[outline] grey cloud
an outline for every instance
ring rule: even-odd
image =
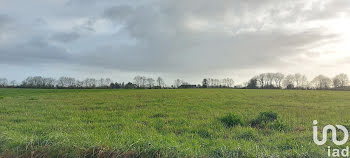
[[[242,34],[234,37],[222,35],[202,35],[197,38],[203,41],[192,41],[189,47],[187,43],[191,37],[183,37],[184,42],[162,41],[158,41],[140,44],[138,47],[120,47],[116,48],[110,47],[104,48],[100,48],[79,58],[82,64],[93,64],[96,66],[100,66],[113,69],[114,68],[131,71],[136,71],[140,70],[150,72],[171,72],[176,73],[180,72],[187,73],[215,71],[229,68],[240,69],[262,67],[278,67],[284,64],[281,58],[287,58],[296,54],[307,52],[306,46],[329,40],[338,36],[330,35],[322,35],[322,30],[311,30],[308,32],[303,32],[290,34],[281,31],[273,31],[250,33]],[[104,52],[103,55],[95,55],[99,52]]]
[[[60,33],[55,33],[51,38],[52,40],[64,43],[69,43],[76,40],[80,38],[80,34],[75,32],[66,33],[62,32],[58,32]]]
[[[124,26],[121,32],[128,32],[130,36],[137,40],[136,45],[129,46],[98,48],[98,50],[85,54],[81,58],[83,63],[99,65],[106,67],[134,71],[138,70],[162,72],[185,72],[213,71],[228,68],[232,68],[236,69],[260,67],[278,66],[284,64],[281,59],[298,54],[307,52],[309,48],[326,42],[330,43],[338,37],[337,35],[324,33],[326,31],[319,29],[308,29],[301,32],[291,32],[294,31],[283,27],[280,21],[289,22],[290,20],[294,21],[300,17],[295,16],[300,10],[295,9],[302,6],[301,1],[296,1],[299,3],[285,3],[275,0],[257,1],[222,1],[218,2],[208,1],[180,1],[163,1],[144,6],[133,8],[129,6],[118,6],[107,8],[102,16],[111,20]],[[203,31],[193,30],[187,26],[188,18],[191,17],[207,20],[210,22],[216,22],[225,16],[232,14],[238,16],[236,24],[232,26],[232,33],[236,32],[250,25],[258,29],[255,31],[234,35],[227,32],[222,32],[221,26],[216,26],[216,30],[212,31]],[[276,22],[276,25],[281,25],[282,28],[270,30],[262,30],[261,27],[267,22]],[[255,15],[266,14],[266,19],[259,22],[254,22]],[[285,16],[275,16],[286,9],[289,13]],[[99,56],[94,55],[101,51],[106,53]]]
[[[70,0],[66,2],[67,7],[68,6],[77,5],[88,5],[95,4],[98,2],[95,0]]]
[[[309,1],[301,0],[286,1],[276,0],[222,0],[218,1],[208,0],[151,0],[143,1],[83,0],[70,0],[64,8],[59,8],[47,18],[46,31],[40,32],[41,36],[51,35],[49,38],[22,44],[15,41],[10,45],[0,47],[0,61],[9,63],[22,64],[38,63],[50,61],[61,63],[89,66],[103,69],[107,68],[131,72],[145,71],[150,72],[169,72],[176,73],[214,72],[226,69],[246,69],[280,67],[286,64],[285,60],[294,59],[296,55],[315,53],[309,50],[326,44],[335,43],[339,40],[338,35],[318,26],[314,28],[302,26],[297,24],[307,24],[314,21],[320,21],[335,18],[340,13],[348,13],[350,5],[349,0],[329,1],[320,0],[313,2],[309,9],[304,9]],[[55,46],[56,42],[68,44],[60,47]],[[4,18],[0,16],[0,30],[2,23]],[[105,23],[106,21],[115,25],[113,27]],[[56,17],[59,23],[52,24]],[[324,9],[320,9],[324,5]]]
[[[2,45],[0,48],[0,62],[4,64],[28,65],[34,65],[46,63],[50,63],[55,62],[62,63],[66,62],[70,60],[70,55],[65,49],[61,48],[51,45],[44,40],[42,39],[33,39],[29,41],[21,44]]]
[[[72,29],[78,32],[93,32],[97,31],[93,28],[93,26],[96,22],[97,18],[95,17],[88,17],[90,18],[86,18],[88,19],[84,21],[83,24],[72,27],[74,28]]]
[[[143,39],[166,38],[166,40],[170,36],[193,33],[193,30],[189,30],[187,24],[190,18],[203,20],[208,22],[211,25],[219,25],[220,23],[228,21],[235,24],[230,25],[233,32],[251,27],[259,30],[265,25],[269,23],[275,23],[277,26],[283,23],[293,22],[301,17],[295,16],[301,11],[294,8],[300,8],[302,4],[298,3],[287,3],[276,0],[248,1],[241,0],[231,1],[232,0],[214,1],[207,0],[205,1],[195,0],[191,1],[181,0],[176,1],[171,0],[167,1],[156,1],[145,6],[139,6],[135,8],[125,5],[111,7],[106,9],[103,16],[112,20],[125,25],[125,31],[126,31],[136,38]],[[284,12],[288,11],[289,15],[277,16],[280,12]],[[228,20],[224,18],[228,16],[234,16],[235,18]],[[215,26],[218,31],[222,30],[222,26]],[[259,19],[257,18],[263,14],[263,19]]]
[[[13,21],[8,15],[0,14],[0,38],[1,36],[1,35],[6,33],[12,28],[14,24],[13,24],[14,22]]]
[[[312,5],[311,10],[308,11],[305,16],[310,19],[312,20],[329,19],[339,16],[340,13],[344,13],[347,17],[348,16],[350,15],[350,1],[346,0],[336,0],[332,1],[322,1],[316,2],[314,3],[316,4]]]
[[[0,28],[4,27],[10,23],[11,21],[10,17],[7,15],[0,14]]]
[[[134,9],[133,8],[129,6],[124,5],[122,6],[115,6],[105,9],[104,14],[103,12],[103,16],[110,19],[119,21],[123,21],[128,18],[129,18],[129,16],[133,13]]]
[[[34,25],[40,26],[44,26],[48,24],[46,20],[42,18],[38,18],[34,20]]]

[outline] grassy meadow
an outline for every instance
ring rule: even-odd
[[[312,120],[318,120],[320,127],[329,124],[341,124],[350,128],[350,92],[344,91],[314,91],[282,90],[249,90],[227,89],[180,89],[158,90],[69,90],[9,89],[0,89],[0,157],[323,157],[327,156],[326,146],[317,146],[312,139]],[[271,120],[261,121],[264,111],[279,115]],[[335,147],[330,141],[327,145]]]

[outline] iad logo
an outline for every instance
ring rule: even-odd
[[[313,123],[314,124],[313,129],[313,138],[314,142],[318,145],[323,145],[326,143],[327,139],[327,132],[330,130],[332,134],[332,140],[335,145],[343,145],[348,141],[349,135],[348,131],[344,126],[340,125],[336,125],[336,127],[335,127],[332,125],[328,125],[323,128],[322,133],[322,139],[320,142],[318,139],[318,128],[316,125],[318,124],[317,120],[314,120]],[[331,149],[330,145],[329,147],[328,145],[328,157],[349,157],[349,146],[343,149]],[[337,139],[337,129],[341,130],[344,134],[344,136],[343,140],[339,141]]]
[[[317,120],[314,120],[313,123],[314,124],[313,129],[313,138],[314,142],[318,145],[324,145],[326,143],[327,139],[327,133],[329,129],[332,133],[332,139],[333,143],[337,145],[341,145],[345,144],[348,140],[349,136],[348,130],[343,126],[342,125],[338,125],[337,124],[335,128],[333,125],[328,125],[323,128],[322,134],[322,139],[320,142],[318,139],[318,127],[316,125],[318,124]],[[337,131],[336,127],[340,130],[343,131],[344,135],[344,136],[343,140],[339,141],[337,139]]]

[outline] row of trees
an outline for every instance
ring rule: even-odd
[[[159,88],[164,88],[166,86],[164,80],[160,77],[159,77],[155,80],[152,78],[148,78],[144,76],[138,76],[134,77],[134,84],[139,88],[154,88],[155,86]]]
[[[5,78],[0,78],[0,87],[4,87],[8,86],[8,80]],[[12,82],[17,82],[15,81],[11,81],[10,85],[11,83],[12,85]],[[13,84],[15,85],[16,83]]]
[[[220,79],[207,78],[203,79],[202,83],[202,87],[205,88],[231,88],[233,87],[235,82],[234,81],[234,80],[230,78]]]
[[[17,85],[10,85],[14,87],[27,88],[108,88],[112,82],[111,79],[107,78],[106,79],[102,78],[101,79],[87,78],[83,80],[78,80],[74,78],[70,77],[61,77],[57,80],[53,78],[47,78],[39,76],[34,76],[36,77],[29,77],[24,80],[21,84]]]
[[[99,79],[91,78],[87,78],[83,80],[78,80],[74,78],[70,77],[61,77],[58,79],[42,77],[43,76],[36,76],[34,77],[29,77],[20,83],[18,83],[15,81],[8,82],[7,78],[0,78],[0,89],[5,87],[10,88],[72,88],[70,89],[77,88],[103,88],[126,89],[134,89],[138,88],[142,89],[149,88],[158,88],[156,89],[164,88],[176,88],[180,86],[186,84],[190,84],[178,79],[177,80],[179,85],[175,86],[167,87],[162,77],[158,77],[157,79],[150,78],[143,76],[135,76],[133,82],[123,83],[114,82],[109,78],[103,78]]]
[[[280,73],[263,73],[261,74],[256,76],[249,80],[247,84],[246,83],[246,88],[253,89],[261,88],[262,89],[279,89],[283,88],[288,89],[318,89],[345,88],[349,83],[349,79],[347,75],[343,73],[339,74],[332,78],[326,77],[328,76],[320,75],[316,76],[313,80],[309,81],[306,76],[299,73],[294,74],[290,74],[286,76],[284,74]]]
[[[332,89],[330,88],[338,89],[347,87],[349,83],[349,79],[346,74],[342,73],[331,78],[321,75],[316,76],[313,80],[309,81],[305,75],[298,73],[285,75],[281,73],[263,73],[255,76],[242,86],[234,86],[235,83],[233,79],[229,78],[220,79],[208,78],[203,79],[202,84],[194,85],[177,78],[171,86],[167,86],[163,78],[159,77],[155,79],[143,76],[138,76],[134,77],[133,82],[122,83],[114,82],[108,78],[95,79],[93,78],[87,78],[83,80],[79,80],[71,77],[61,77],[58,79],[42,77],[41,76],[29,77],[20,83],[13,81],[9,81],[5,78],[0,78],[0,87],[34,88],[103,88],[126,89],[134,89],[138,88],[143,89],[147,88],[151,89],[172,88],[231,88],[266,89]]]

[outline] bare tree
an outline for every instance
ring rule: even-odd
[[[302,75],[299,73],[297,73],[295,74],[294,75],[295,87],[298,88],[300,87],[301,79],[302,79]]]
[[[79,88],[83,88],[84,86],[84,81],[76,80],[75,85],[75,87]]]
[[[8,84],[8,80],[5,78],[0,78],[0,87],[6,87]]]
[[[105,80],[104,87],[106,87],[110,86],[111,82],[112,84],[113,82],[110,78],[106,78]]]
[[[294,83],[295,88],[300,88],[298,89],[302,88],[306,88],[308,83],[307,78],[306,76],[299,73],[295,73],[297,74],[294,74],[294,81],[295,85]]]
[[[113,81],[109,78],[103,79],[105,78],[102,78],[97,81],[98,83],[98,87],[103,88],[107,88],[109,85],[110,87],[110,85],[112,82]]]
[[[210,78],[209,81],[210,79],[211,87],[215,87],[215,88],[220,86],[221,84],[220,80],[218,79]]]
[[[95,88],[97,83],[97,80],[93,78],[87,78],[83,81],[84,83],[84,87],[89,88]]]
[[[73,88],[74,87],[76,82],[75,78],[69,77],[60,77],[57,82],[59,87],[69,88]]]
[[[44,86],[44,84],[43,77],[39,76],[34,76],[36,77],[29,77],[25,80],[24,80],[22,84],[24,87],[33,88],[40,88]]]
[[[213,86],[215,87],[219,87],[220,85],[220,80],[218,79],[212,79]]]
[[[266,79],[266,87],[271,87],[269,88],[274,87],[273,83],[275,75],[274,73],[265,73]]]
[[[160,88],[164,87],[165,83],[163,79],[160,77],[158,77],[156,81],[157,82],[157,86],[161,87]]]
[[[23,79],[21,86],[24,87],[33,87],[33,85],[32,78],[34,77],[27,77],[24,81]]]
[[[207,87],[210,88],[213,84],[212,85],[212,80],[213,79],[209,78],[207,80]]]
[[[147,78],[146,81],[147,85],[146,83],[147,87],[152,88],[154,86],[155,80],[152,78]]]
[[[183,83],[183,81],[179,79],[176,79],[174,82],[174,87],[176,88],[180,87]]]
[[[21,86],[23,87],[32,88],[53,88],[55,85],[55,81],[56,83],[55,79],[51,78],[45,78],[40,76],[36,76],[34,77],[29,77],[27,78],[23,81]],[[14,85],[15,83],[15,81],[12,82],[14,83],[10,83]]]
[[[283,87],[282,86],[282,82],[284,78],[284,74],[280,73],[276,73],[272,76],[274,76],[273,79],[274,77],[275,86],[279,88]]]
[[[300,87],[306,89],[304,88],[309,88],[309,82],[306,76],[304,75],[302,75],[302,76],[299,82],[300,82]]]
[[[142,88],[146,88],[147,85],[145,85],[149,82],[147,80],[149,79],[144,76],[137,76],[135,77],[134,78],[134,83],[137,87]]]
[[[222,80],[222,85],[225,87],[233,87],[234,83],[234,80],[230,78],[226,78]]]
[[[283,86],[288,89],[291,89],[295,87],[294,81],[295,83],[295,79],[294,75],[288,75],[284,78],[283,82]]]
[[[317,89],[327,89],[331,87],[331,81],[332,83],[331,79],[323,75],[319,75],[315,77],[312,82]]]
[[[53,78],[43,78],[43,86],[47,88],[51,88],[55,87],[56,80]]]
[[[135,76],[137,77],[134,77],[134,83],[137,87],[141,87],[143,77],[139,76]]]
[[[105,80],[106,79],[102,78],[97,81],[98,83],[98,87],[104,87],[105,84]]]
[[[343,73],[336,75],[333,79],[333,86],[336,88],[342,88],[348,85],[349,79],[347,75]]]
[[[215,84],[215,79],[211,78],[208,78],[208,86],[211,87],[215,87],[216,83]]]
[[[16,80],[12,80],[10,83],[11,86],[14,87],[17,85],[17,81]]]
[[[254,78],[258,79],[257,80],[260,86],[260,88],[264,88],[266,86],[267,78],[266,74],[264,73],[262,74],[261,74]]]

